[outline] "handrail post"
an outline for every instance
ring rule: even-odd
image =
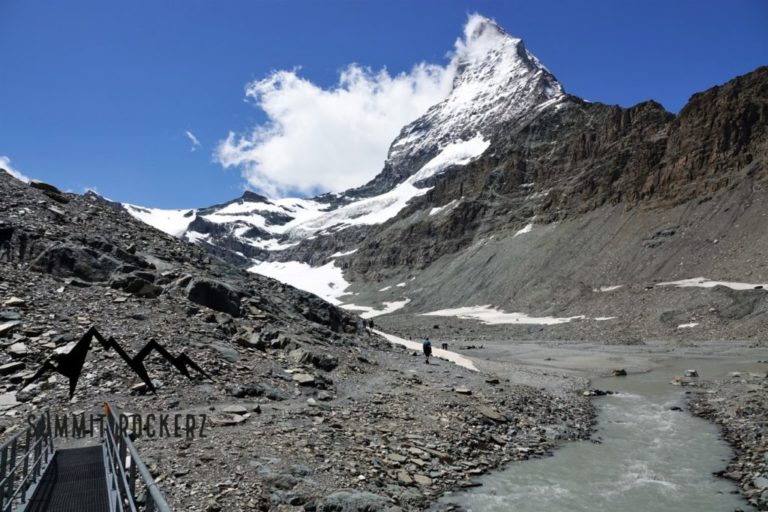
[[[32,481],[34,482],[40,475],[41,464],[40,457],[42,452],[42,448],[41,444],[44,440],[42,428],[44,428],[44,416],[41,416],[35,423],[33,440],[34,438],[34,447],[33,472]]]
[[[8,444],[6,443],[2,449],[1,461],[0,462],[2,466],[2,479],[6,479],[8,467],[13,468],[14,462],[13,460],[9,461],[8,458]],[[5,510],[6,503],[6,499],[12,496],[12,493],[8,492],[8,488],[6,483],[3,483],[3,485],[0,485],[0,507]]]
[[[129,490],[131,499],[135,500],[136,496],[135,487],[136,489],[136,479],[137,473],[135,461],[131,455],[131,463],[129,473]]]
[[[27,477],[29,473],[29,458],[30,444],[31,430],[29,427],[26,431],[26,441],[24,449],[23,460],[24,458],[23,468],[20,497],[21,496],[22,503],[24,502],[24,498],[27,487]]]
[[[15,477],[15,470],[18,440],[18,436],[15,436],[12,441],[11,448],[10,465],[15,468],[9,473],[8,479],[6,495],[10,496],[12,500],[13,492],[13,485]]]
[[[172,512],[149,471],[142,461],[128,434],[120,429],[119,414],[106,404],[105,409],[107,413],[107,435],[104,441],[110,480],[110,492],[114,492],[115,511],[124,511],[135,512],[139,509],[136,502],[137,480],[141,480],[146,496],[146,500],[142,510],[146,512]]]
[[[52,455],[54,450],[53,441],[53,433],[51,427],[50,409],[45,411],[46,421],[46,466],[49,459]]]
[[[8,453],[8,449],[7,445],[3,445],[0,457],[0,480],[5,479],[6,475],[6,470],[8,461],[7,459]],[[6,490],[4,485],[0,487],[0,510],[4,510],[5,506]]]

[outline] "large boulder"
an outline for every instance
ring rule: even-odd
[[[29,186],[43,191],[52,193],[61,194],[61,191],[55,186],[45,182],[35,179],[29,180]]]
[[[302,301],[301,314],[308,320],[325,326],[336,332],[344,332],[347,327],[353,331],[352,319],[340,309],[315,296],[307,294],[306,296],[301,297]]]
[[[241,297],[245,294],[229,285],[222,282],[211,279],[203,278],[192,278],[185,289],[185,294],[190,301],[207,307],[216,311],[227,313],[234,317],[241,317],[240,304]]]
[[[317,512],[393,512],[401,508],[394,506],[389,498],[368,492],[360,491],[338,491],[330,494],[321,499],[317,505]]]
[[[122,266],[121,262],[109,255],[104,254],[94,249],[75,244],[65,242],[55,244],[47,248],[31,262],[30,268],[35,271],[45,273],[64,278],[69,277],[77,278],[87,282],[96,282],[107,281],[115,270]]]
[[[338,357],[328,354],[318,354],[300,349],[295,349],[288,354],[295,363],[302,364],[312,365],[320,369],[327,371],[331,371],[337,367],[339,363]]]
[[[138,297],[147,298],[157,298],[163,291],[163,287],[154,284],[155,279],[154,275],[148,272],[136,271],[131,273],[114,276],[110,282],[111,288],[119,289]]]
[[[69,199],[65,196],[62,193],[59,189],[52,185],[48,183],[33,179],[29,181],[29,186],[36,189],[41,190],[45,195],[58,202],[65,204],[69,202]]]
[[[237,398],[255,397],[259,397],[263,396],[271,400],[280,401],[288,399],[289,395],[280,389],[265,384],[257,383],[246,383],[248,384],[239,385],[227,390],[231,395]]]

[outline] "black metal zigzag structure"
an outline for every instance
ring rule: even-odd
[[[209,379],[211,377],[184,353],[174,357],[161,345],[154,340],[150,340],[134,357],[130,357],[122,347],[112,336],[105,338],[92,326],[69,352],[47,360],[36,373],[24,382],[24,386],[28,385],[50,370],[69,378],[70,398],[73,396],[93,339],[97,340],[106,351],[113,349],[142,380],[150,391],[157,392],[144,366],[144,361],[153,350],[158,352],[162,357],[168,361],[182,374],[191,379],[190,368]]]

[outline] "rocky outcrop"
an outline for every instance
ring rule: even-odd
[[[240,300],[244,293],[225,283],[210,279],[202,278],[192,278],[184,290],[187,297],[190,301],[207,307],[214,310],[226,313],[234,317],[241,317],[240,306]]]

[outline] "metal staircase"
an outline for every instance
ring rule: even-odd
[[[54,449],[50,412],[47,408],[39,417],[31,418],[26,428],[15,435],[0,447],[0,512],[172,512],[150,473],[142,461],[127,432],[121,431],[118,414],[106,403],[106,428],[100,444],[80,448]]]

